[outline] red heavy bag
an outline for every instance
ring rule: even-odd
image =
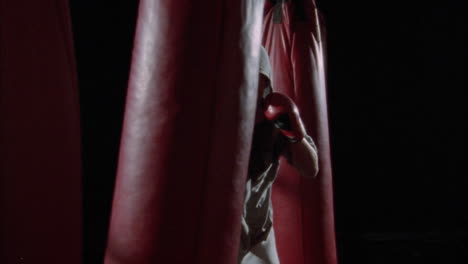
[[[314,139],[318,148],[320,173],[317,180],[312,180],[301,178],[296,171],[283,161],[277,181],[273,188],[274,222],[278,250],[281,262],[285,264],[336,264],[336,259],[332,191],[332,181],[325,82],[324,45],[322,27],[318,11],[313,0],[278,2],[274,5],[269,1],[265,4],[264,21],[263,44],[269,52],[274,78],[273,82],[275,90],[286,94],[293,98],[297,104],[308,132]]]
[[[236,264],[240,237],[240,222],[254,118],[258,76],[258,61],[261,33],[263,2],[252,0],[228,1],[168,1],[142,0],[140,4],[118,169],[105,263],[110,264],[179,263]]]
[[[70,23],[68,1],[64,0],[46,0],[40,1],[18,0],[2,0],[0,4],[0,186],[0,264],[32,263],[63,264],[81,264],[82,243],[81,184],[81,161],[78,93]]]

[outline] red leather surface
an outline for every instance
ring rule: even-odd
[[[4,264],[31,263],[46,264],[81,263],[81,172],[79,110],[75,66],[71,35],[68,2],[64,0],[46,0],[40,1],[18,0],[2,0],[0,5],[0,174],[0,263]]]
[[[141,0],[121,145],[121,149],[105,263],[109,264],[138,263],[175,263],[234,264],[237,260],[240,232],[240,219],[254,118],[258,76],[258,61],[263,3],[259,1],[169,1]]]
[[[299,109],[308,132],[315,140],[318,148],[320,172],[316,181],[302,178],[284,160],[277,181],[273,188],[274,221],[278,249],[281,262],[287,264],[305,263],[310,264],[336,264],[336,256],[333,211],[332,186],[326,95],[323,28],[320,22],[320,17],[313,1],[309,0],[295,5],[290,2],[281,5],[282,23],[274,23],[273,19],[275,6],[268,1],[265,6],[264,21],[263,44],[269,52],[274,74],[274,86],[276,91],[287,94],[294,99]]]

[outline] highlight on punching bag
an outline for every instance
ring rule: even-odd
[[[305,179],[299,176],[296,170],[290,167],[286,162],[282,162],[278,178],[273,188],[274,225],[276,236],[278,251],[281,263],[336,264],[336,255],[332,191],[332,179],[325,80],[325,66],[324,33],[320,13],[315,4],[315,0],[303,0],[301,1],[266,1],[265,6],[262,43],[268,51],[274,74],[273,85],[277,91],[289,95],[297,104],[308,132],[314,139],[318,148],[319,164],[319,174],[316,180]]]
[[[171,1],[141,0],[140,4],[125,114],[118,168],[105,261],[108,264],[182,263],[225,264],[236,264],[240,238],[240,223],[249,153],[252,135],[257,91],[259,51],[261,36],[263,1],[250,0],[230,1]]]
[[[32,263],[63,264],[61,263],[80,264],[82,259],[81,198],[81,153],[78,92],[68,4],[67,0],[45,0],[41,1],[19,0],[2,0],[0,10],[0,172],[0,264]]]

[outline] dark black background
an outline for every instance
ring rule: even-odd
[[[467,263],[467,202],[466,145],[466,101],[461,93],[465,87],[463,67],[464,55],[462,1],[439,1],[434,3],[419,1],[377,1],[370,3],[351,1],[344,3],[324,0],[320,2],[327,21],[328,41],[328,52],[329,102],[334,174],[336,223],[340,263]]]
[[[385,1],[363,2],[323,0],[319,2],[327,26],[329,108],[334,176],[335,210],[339,264],[374,263],[467,263],[468,239],[467,194],[468,183],[465,163],[466,125],[463,70],[465,55],[463,5],[462,1],[441,1],[432,3],[425,1]],[[101,263],[104,251],[116,168],[126,89],[138,5],[138,1],[95,1],[71,0],[71,6],[79,79],[84,149],[84,247],[85,263]]]

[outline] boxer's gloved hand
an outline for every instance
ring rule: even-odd
[[[306,134],[306,131],[303,124],[299,114],[299,110],[292,99],[285,95],[280,93],[271,93],[265,98],[264,105],[264,112],[265,118],[273,122],[275,126],[279,129],[281,133],[285,136],[292,142],[297,142],[302,140]]]

